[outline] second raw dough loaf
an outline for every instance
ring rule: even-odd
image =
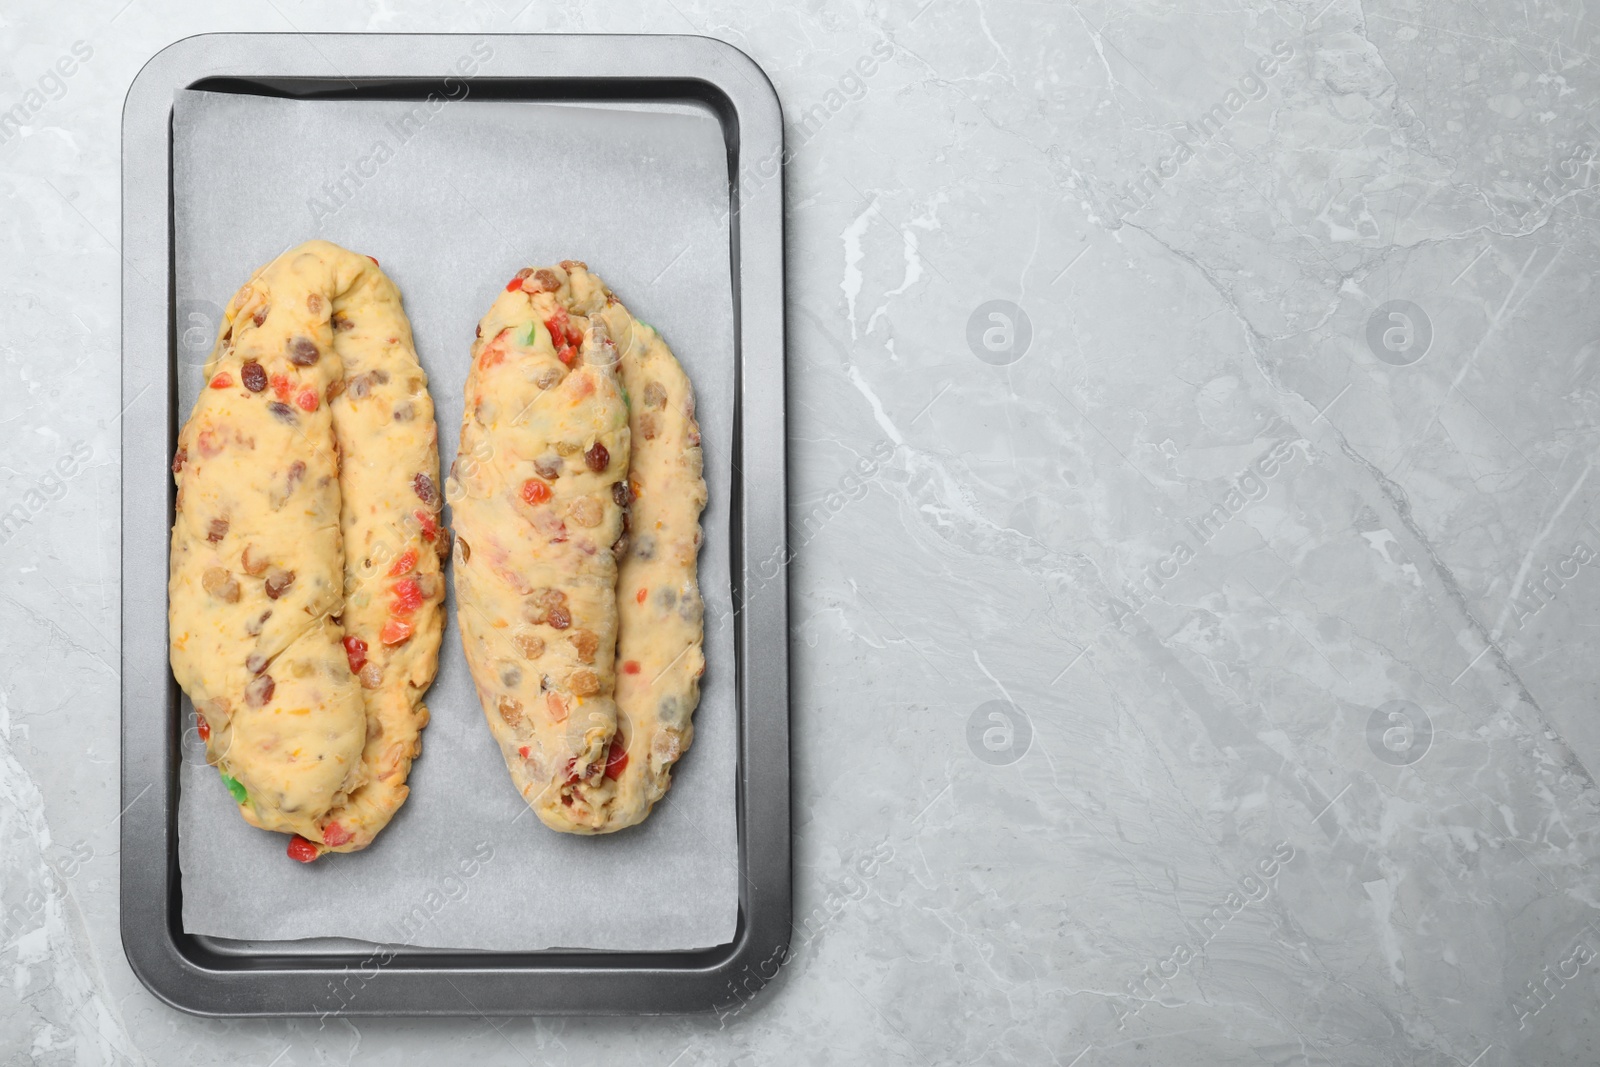
[[[605,824],[606,768],[617,717],[613,694],[617,626],[615,549],[622,549],[630,442],[627,409],[617,373],[617,353],[602,324],[574,314],[573,293],[564,267],[522,271],[502,292],[480,324],[467,381],[460,447],[449,489],[456,535],[457,616],[467,659],[492,733],[520,793],[547,827],[571,833],[597,833]]]

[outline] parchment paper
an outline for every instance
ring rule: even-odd
[[[369,849],[301,865],[285,857],[286,836],[254,830],[241,821],[214,769],[207,767],[186,699],[179,824],[184,926],[188,932],[254,941],[336,936],[390,944],[497,950],[568,948],[683,950],[731,942],[737,910],[736,737],[731,626],[729,583],[729,478],[734,372],[726,155],[721,129],[710,113],[686,106],[598,107],[459,99],[435,108],[413,101],[292,101],[247,95],[183,92],[174,112],[175,242],[181,413],[188,417],[223,304],[254,268],[304,240],[320,236],[379,259],[403,293],[438,414],[441,461],[447,471],[458,441],[464,379],[477,320],[517,268],[570,258],[586,260],[634,313],[662,331],[696,386],[710,493],[699,572],[707,608],[707,667],[692,749],[678,766],[673,789],[644,825],[609,836],[582,838],[550,832],[530,813],[512,786],[473,690],[454,623],[453,577],[439,675],[426,700],[432,713],[405,807]]]

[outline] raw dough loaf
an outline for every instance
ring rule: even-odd
[[[218,766],[245,819],[258,827],[299,835],[289,853],[302,861],[330,849],[349,851],[368,844],[406,797],[404,780],[428,714],[420,699],[435,670],[441,630],[438,509],[436,428],[398,293],[373,261],[321,240],[290,250],[259,271],[230,301],[199,399],[180,436],[174,466],[178,495],[169,584],[171,659],[175,677],[194,702],[210,762]],[[372,686],[363,689],[350,668],[367,631],[377,639],[369,642]],[[392,612],[400,625],[381,636]]]
[[[692,386],[658,333],[634,319],[584,263],[566,260],[559,268],[524,271],[507,287],[481,325],[467,390],[468,404],[455,483],[459,612],[463,638],[486,715],[518,788],[545,824],[564,833],[607,833],[640,823],[670,786],[672,766],[689,745],[703,664],[703,607],[696,582],[700,513],[707,499]],[[566,543],[567,525],[555,525],[584,496],[604,504],[603,521],[593,536],[580,531],[576,550]],[[542,617],[558,595],[571,611],[572,638],[551,630]],[[576,461],[592,439],[602,442],[611,461],[599,470]],[[573,706],[568,677],[585,670],[585,693]]]
[[[616,369],[617,351],[604,326],[576,306],[565,263],[562,268],[525,269],[505,288],[480,324],[466,384],[461,440],[449,490],[456,533],[457,617],[468,662],[490,727],[519,793],[547,826],[565,832],[594,833],[605,827],[612,782],[604,776],[617,713],[612,697],[617,629],[615,549],[623,536],[630,440],[626,406]]]

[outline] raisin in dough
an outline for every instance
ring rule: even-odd
[[[205,370],[212,389],[247,403],[290,405],[315,419],[320,453],[334,457],[334,550],[344,562],[335,594],[302,609],[301,623],[314,621],[322,644],[338,649],[335,664],[321,663],[322,673],[337,676],[340,692],[354,692],[362,713],[352,737],[340,730],[339,758],[355,765],[338,790],[290,799],[294,820],[267,819],[256,753],[240,746],[227,693],[208,706],[191,690],[209,738],[210,759],[222,768],[247,820],[298,835],[289,854],[306,861],[327,850],[352,851],[368,845],[407,797],[406,779],[428,713],[420,698],[434,675],[442,627],[440,557],[447,534],[438,528],[437,437],[430,403],[398,292],[374,261],[319,240],[288,252],[262,271],[231,301],[216,351]],[[250,544],[236,545],[246,594],[257,577],[268,599],[287,577],[289,591],[304,579],[273,554],[296,541],[295,510],[269,497],[269,509],[283,515]],[[317,588],[325,589],[329,503],[318,498]],[[265,618],[250,610],[244,630],[271,628],[274,617],[292,621],[281,590]],[[271,324],[283,333],[281,360],[255,337]],[[281,697],[285,660],[281,656],[261,669]],[[220,527],[219,547],[238,530],[230,521]],[[257,648],[250,667],[271,656],[269,649]],[[265,450],[258,462],[268,464],[284,453]],[[301,715],[322,718],[323,709],[314,704]],[[338,591],[344,592],[343,627],[339,626]],[[174,527],[174,583],[180,539]],[[172,597],[173,618],[179,618],[180,596]],[[174,624],[174,668],[179,663]],[[286,458],[292,476],[298,461]]]
[[[621,376],[630,401],[630,530],[627,549],[619,564],[618,603],[619,607],[618,670],[615,694],[620,726],[608,773],[616,780],[603,831],[613,831],[642,822],[671,785],[672,766],[693,741],[692,714],[699,701],[699,681],[706,667],[703,652],[703,606],[697,583],[697,555],[702,540],[699,516],[708,499],[692,383],[657,331],[633,317],[593,275],[574,270],[572,284],[581,307],[595,309],[619,347]]]
[[[457,617],[467,659],[493,735],[521,795],[547,827],[567,832],[594,833],[606,817],[597,797],[605,791],[606,757],[617,722],[613,691],[617,617],[615,545],[623,535],[629,436],[626,408],[616,370],[616,348],[602,325],[574,312],[566,269],[529,269],[512,280],[480,323],[467,381],[461,440],[450,489],[456,538]]]

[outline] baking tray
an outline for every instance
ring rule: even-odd
[[[791,917],[786,573],[746,577],[763,561],[787,559],[784,417],[784,343],[781,108],[769,80],[750,58],[724,42],[692,36],[582,35],[208,34],[180,40],[150,59],[129,88],[123,118],[122,706],[121,931],[128,962],[152,993],[184,1011],[217,1016],[647,1014],[719,1011],[746,1002],[786,959]],[[736,799],[739,834],[740,900],[736,932],[731,943],[689,952],[540,951],[498,952],[410,948],[351,941],[239,942],[188,935],[182,928],[177,829],[181,694],[167,666],[166,577],[174,488],[169,469],[184,412],[178,410],[179,317],[174,294],[171,116],[180,89],[210,89],[304,99],[426,99],[430,92],[447,92],[455,61],[480,38],[494,47],[494,71],[471,79],[475,99],[696,104],[718,116],[727,148],[736,371],[730,529],[706,531],[730,542],[739,761]]]

